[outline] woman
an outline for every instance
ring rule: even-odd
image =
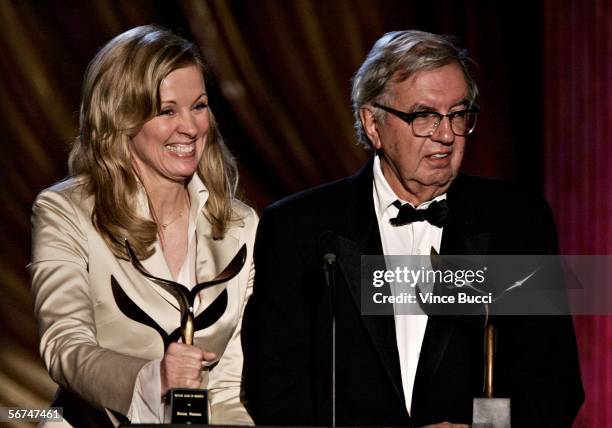
[[[171,388],[208,388],[211,423],[250,424],[251,420],[239,400],[242,355],[240,336],[241,313],[253,287],[252,248],[257,221],[254,210],[235,199],[237,169],[219,134],[208,101],[204,76],[205,65],[195,45],[158,26],[141,26],[117,36],[101,49],[86,70],[80,116],[80,132],[69,157],[70,178],[42,192],[33,205],[33,258],[29,267],[41,340],[40,351],[52,378],[61,386],[53,405],[64,407],[64,418],[74,426],[115,425],[127,419],[133,422],[164,422],[164,397]],[[146,278],[128,255],[126,240],[142,265],[152,276],[175,281],[190,290],[197,283],[214,279],[246,242],[247,256],[244,266],[232,280],[200,291],[194,302],[193,312],[213,324],[199,331],[196,323],[194,346],[167,339],[180,323],[180,312],[176,299],[157,283]],[[140,321],[133,311],[144,313],[151,321]]]

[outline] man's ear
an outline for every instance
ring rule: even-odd
[[[373,107],[369,105],[364,105],[359,109],[359,114],[362,126],[366,134],[372,143],[375,150],[379,150],[381,146],[380,136],[378,130],[379,123],[377,121]]]

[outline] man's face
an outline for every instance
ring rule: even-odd
[[[458,173],[462,161],[466,138],[454,135],[448,118],[444,118],[432,134],[427,137],[419,137],[414,135],[410,124],[389,113],[385,113],[384,120],[377,122],[372,113],[376,107],[369,106],[361,113],[365,128],[375,148],[379,152],[383,174],[399,198],[415,203],[421,203],[445,192]],[[467,108],[468,87],[463,72],[457,64],[450,64],[436,69],[418,72],[402,82],[394,81],[389,85],[386,100],[381,103],[404,112],[434,111],[443,114],[461,110]]]

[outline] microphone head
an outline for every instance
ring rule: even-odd
[[[327,253],[325,255],[324,253],[323,259],[325,264],[330,265],[335,263],[337,258],[335,253]]]

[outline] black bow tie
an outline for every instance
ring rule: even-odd
[[[427,209],[418,210],[414,208],[409,204],[402,204],[398,199],[392,204],[397,207],[399,210],[397,217],[390,219],[390,223],[394,226],[400,226],[414,222],[422,221],[426,221],[435,226],[440,227],[444,226],[449,212],[448,205],[446,200],[436,201],[432,202]]]

